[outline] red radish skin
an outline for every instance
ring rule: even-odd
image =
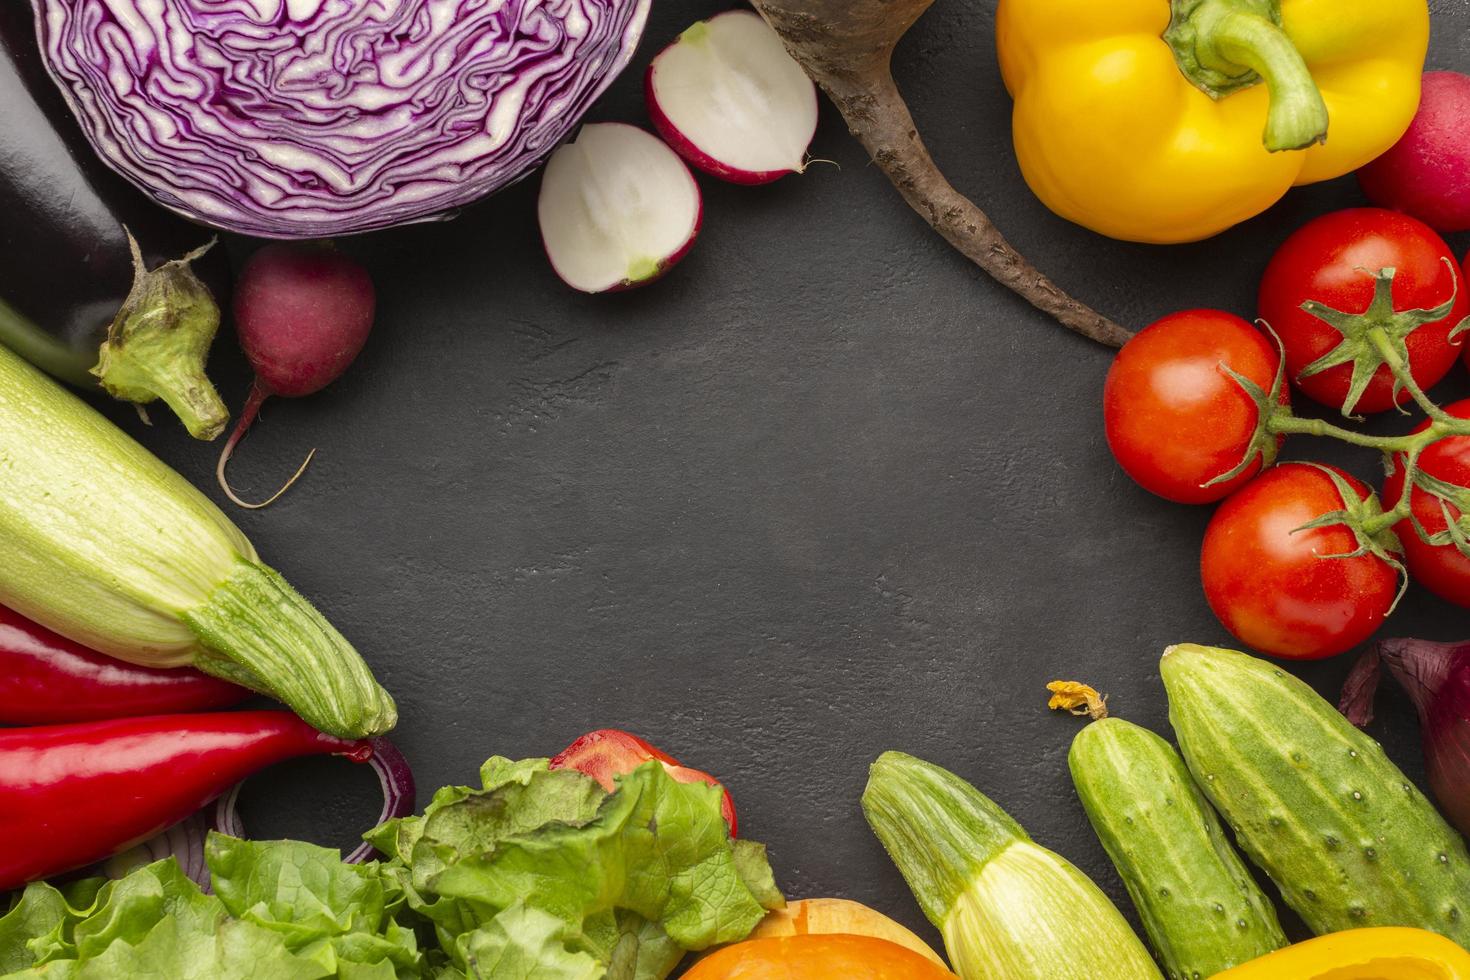
[[[721,159],[700,146],[671,118],[658,94],[658,80],[671,52],[687,41],[689,33],[695,30],[719,30],[735,22],[728,18],[748,18],[770,33],[773,46],[780,49],[781,40],[756,14],[747,10],[731,10],[694,25],[650,62],[644,78],[645,99],[653,126],[666,143],[693,167],[716,178],[736,184],[750,186],[770,183],[790,174],[804,172],[805,162],[775,169],[746,169]],[[796,62],[791,59],[789,78],[802,87],[804,112],[810,116],[800,122],[804,147],[809,145],[815,136],[818,112],[818,100],[815,86]],[[791,57],[782,50],[780,55],[784,60]]]
[[[261,248],[247,261],[235,288],[233,310],[240,343],[256,374],[247,402],[217,464],[216,475],[221,488],[233,503],[251,510],[271,505],[298,480],[316,453],[312,450],[292,477],[273,496],[256,504],[239,499],[227,481],[226,468],[235,448],[255,420],[265,399],[274,395],[293,398],[313,394],[338,378],[360,353],[370,334],[375,314],[375,291],[368,273],[354,261],[325,245],[306,243],[275,243]]]
[[[601,123],[584,125],[576,140],[559,148],[545,166],[538,201],[538,221],[547,258],[556,274],[571,287],[587,293],[620,292],[659,280],[690,252],[702,227],[703,199],[693,175],[677,154],[650,132],[624,123]]]
[[[1377,205],[1409,213],[1442,233],[1470,230],[1470,75],[1449,71],[1437,71],[1424,74],[1420,109],[1402,138],[1389,150],[1357,172],[1364,193]]]

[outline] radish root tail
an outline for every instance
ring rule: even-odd
[[[1074,332],[1102,344],[1120,348],[1133,333],[1067,294],[1012,247],[984,212],[945,178],[924,144],[910,112],[893,79],[890,64],[895,45],[935,0],[753,0],[753,5],[782,38],[790,54],[823,89],[844,117],[849,129],[911,207],[956,249],[996,280]]]
[[[317,450],[313,447],[290,478],[270,497],[260,502],[249,502],[238,496],[228,482],[226,469],[236,447],[257,417],[261,406],[270,393],[257,382],[253,385],[245,406],[237,423],[224,446],[216,467],[216,477],[221,490],[232,503],[244,509],[255,510],[266,508],[282,497],[302,476],[314,458]]]

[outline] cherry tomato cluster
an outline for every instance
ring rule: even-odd
[[[1235,637],[1259,651],[1300,660],[1342,653],[1367,639],[1391,612],[1409,575],[1439,595],[1470,607],[1470,399],[1440,409],[1424,393],[1470,356],[1460,330],[1470,328],[1470,255],[1461,269],[1448,245],[1429,226],[1399,213],[1365,207],[1328,214],[1299,229],[1274,254],[1259,286],[1258,327],[1228,312],[1199,309],[1169,315],[1140,332],[1118,353],[1104,388],[1104,417],[1108,444],[1122,468],[1147,490],[1182,504],[1221,503],[1206,530],[1200,568],[1206,599]],[[1387,475],[1381,499],[1368,485],[1335,467],[1313,462],[1275,462],[1287,435],[1330,436],[1383,453]],[[1350,419],[1415,404],[1430,417],[1406,436],[1377,436],[1291,413],[1292,391],[1340,411]]]

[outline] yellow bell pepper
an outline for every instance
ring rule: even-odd
[[[1388,149],[1403,134],[1417,109],[1430,26],[1426,0],[999,0],[996,38],[1002,74],[1015,102],[1012,133],[1022,172],[1036,195],[1059,215],[1113,238],[1160,244],[1207,238],[1265,210],[1292,186],[1325,180],[1353,171]]]
[[[1282,949],[1216,975],[1212,980],[1470,980],[1470,953],[1451,940],[1431,932],[1414,928],[1383,927],[1357,929],[1326,935]]]

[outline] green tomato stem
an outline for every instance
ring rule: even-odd
[[[1409,367],[1399,355],[1385,330],[1381,327],[1372,327],[1368,332],[1368,338],[1385,363],[1390,368],[1401,387],[1408,392],[1418,405],[1435,421],[1449,421],[1451,417],[1431,401],[1416,382]]]
[[[1379,451],[1385,454],[1403,454],[1415,457],[1425,448],[1442,439],[1454,436],[1470,436],[1470,420],[1449,416],[1436,406],[1435,416],[1430,419],[1430,426],[1419,432],[1396,436],[1379,436],[1356,432],[1320,419],[1305,418],[1282,412],[1274,415],[1267,421],[1266,430],[1272,434],[1287,435],[1297,434],[1331,438],[1354,445]],[[1418,390],[1416,385],[1410,394]]]

